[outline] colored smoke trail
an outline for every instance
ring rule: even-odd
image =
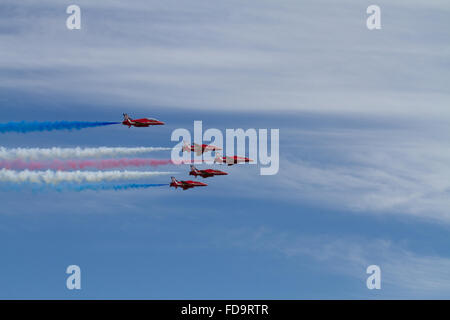
[[[21,159],[22,160],[34,160],[54,158],[66,159],[73,158],[96,158],[108,156],[110,157],[121,156],[127,156],[131,155],[157,151],[164,151],[171,150],[171,148],[157,147],[106,147],[84,148],[77,147],[73,148],[61,148],[57,147],[49,148],[8,148],[0,147],[0,159],[5,160]]]
[[[119,124],[121,122],[97,122],[75,121],[67,121],[45,122],[36,122],[23,121],[19,122],[0,123],[0,133],[16,132],[20,133],[24,133],[40,131],[68,130],[81,130],[81,129]]]
[[[135,167],[154,166],[173,164],[175,163],[170,160],[150,159],[137,158],[135,159],[107,159],[85,160],[63,160],[41,161],[25,161],[17,159],[18,160],[0,160],[0,168],[3,168],[11,170],[47,170],[47,169],[64,171],[71,170],[80,170],[88,168],[92,168],[100,170],[119,168]]]
[[[78,185],[74,184],[66,183],[55,185],[29,185],[30,191],[37,192],[52,191],[52,190],[60,192],[75,191],[75,192],[90,191],[122,191],[130,190],[147,189],[157,187],[169,186],[169,183],[159,184],[138,184],[134,183],[130,184],[113,185],[104,183],[95,184],[91,184],[87,183]],[[0,191],[6,192],[11,191],[19,192],[23,192],[24,188],[24,185],[10,184],[5,185],[0,185]]]
[[[113,185],[108,185],[85,184],[77,186],[63,186],[62,188],[58,188],[58,191],[72,190],[75,191],[106,191],[111,190],[116,191],[142,189],[146,189],[156,187],[169,186],[169,184],[135,184]]]
[[[27,170],[21,171],[15,171],[4,169],[0,169],[0,182],[13,183],[24,183],[47,184],[57,184],[65,182],[79,183],[92,182],[98,182],[120,180],[144,179],[156,176],[175,174],[172,172],[142,171],[106,171],[102,172],[96,171],[75,171],[71,172],[53,171],[31,171]]]

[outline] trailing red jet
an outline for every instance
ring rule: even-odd
[[[221,150],[223,149],[216,146],[203,144],[201,145],[194,143],[191,145],[190,145],[185,142],[183,142],[183,146],[182,151],[193,152],[194,152],[199,156],[205,152]]]
[[[224,163],[228,164],[228,166],[239,163],[246,163],[254,161],[246,157],[232,156],[226,156],[222,157],[221,154],[217,153],[216,154],[216,159],[215,157],[214,163]]]
[[[145,118],[139,119],[132,119],[127,115],[129,114],[123,113],[124,119],[122,123],[123,125],[127,125],[129,127],[133,126],[136,127],[147,127],[155,125],[164,125],[164,122],[154,119]]]
[[[171,177],[172,181],[170,184],[170,187],[174,187],[177,188],[179,187],[183,189],[184,190],[191,188],[203,186],[207,186],[207,184],[201,182],[195,181],[177,181],[175,177]]]
[[[208,169],[204,170],[200,170],[198,169],[193,165],[191,165],[191,170],[189,174],[195,176],[195,177],[200,176],[204,178],[211,177],[218,175],[228,175],[228,173],[218,170]]]

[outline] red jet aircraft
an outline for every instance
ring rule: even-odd
[[[193,165],[191,165],[191,170],[189,174],[190,175],[192,175],[196,177],[199,176],[204,177],[202,178],[212,177],[216,175],[228,175],[228,173],[218,170],[208,169],[204,170],[200,170],[198,169]]]
[[[164,122],[154,119],[143,118],[141,119],[131,119],[128,115],[128,114],[123,113],[124,119],[122,123],[123,125],[127,125],[129,127],[133,126],[138,127],[148,127],[154,125],[164,125]]]
[[[239,163],[246,163],[254,161],[246,157],[230,156],[232,157],[228,156],[222,157],[221,154],[217,153],[216,152],[216,157],[214,161],[214,163],[224,163],[228,164],[228,166]]]
[[[223,149],[216,146],[203,144],[201,145],[195,143],[191,145],[190,145],[185,142],[183,142],[184,144],[182,149],[183,153],[184,151],[191,152],[197,152],[195,153],[199,156],[205,152],[221,150]]]
[[[176,188],[180,187],[184,190],[188,190],[186,189],[202,186],[207,186],[207,184],[201,182],[195,181],[177,181],[175,177],[171,177],[172,181],[170,184],[170,187],[174,187]]]

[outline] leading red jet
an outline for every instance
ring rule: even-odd
[[[184,141],[183,142],[183,146],[182,151],[194,152],[199,156],[203,154],[205,152],[213,151],[222,150],[222,148],[216,146],[203,144],[201,145],[194,143],[191,145],[190,145]]]
[[[224,163],[228,164],[228,166],[239,163],[246,163],[254,161],[246,157],[232,156],[228,156],[222,157],[221,154],[217,153],[216,154],[216,158],[214,159],[214,163]]]
[[[218,170],[208,169],[204,170],[200,170],[198,169],[193,165],[191,165],[191,170],[189,174],[195,176],[195,177],[200,176],[204,178],[211,177],[218,175],[228,175],[228,173]]]
[[[123,113],[124,119],[122,123],[123,125],[127,125],[129,127],[133,126],[136,127],[147,127],[155,125],[164,125],[164,122],[154,119],[145,118],[139,119],[132,119],[127,115],[129,114]]]
[[[207,184],[201,182],[195,181],[177,181],[175,177],[171,177],[172,181],[170,184],[170,187],[174,187],[177,188],[179,187],[183,189],[184,190],[191,188],[203,186],[207,186]]]

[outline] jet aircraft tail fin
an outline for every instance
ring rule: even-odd
[[[221,155],[221,153],[217,152],[216,151],[215,156],[214,163],[218,162],[222,162]]]
[[[183,144],[182,151],[186,151],[189,152],[191,151],[191,148],[189,144],[185,141],[183,141]]]

